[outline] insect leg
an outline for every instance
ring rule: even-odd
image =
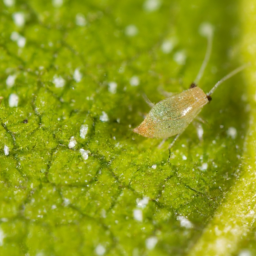
[[[167,98],[168,98],[174,95],[174,94],[178,94],[176,93],[168,92],[164,90],[161,88],[158,89],[158,90],[160,93],[161,94]]]
[[[154,107],[155,104],[150,101],[146,95],[146,94],[143,93],[142,96],[145,101],[151,108]]]
[[[164,144],[167,139],[165,137],[165,140],[164,138],[158,146],[158,148],[161,148],[163,144]]]
[[[204,124],[208,124],[209,123],[202,118],[197,116],[196,119],[197,120],[202,123]]]
[[[180,135],[181,134],[177,134],[170,145],[169,145],[168,149],[171,149],[174,144],[179,137]]]

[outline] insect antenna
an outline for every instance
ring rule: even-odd
[[[205,94],[208,96],[212,95],[215,90],[216,90],[219,85],[228,79],[240,72],[249,66],[250,66],[250,63],[247,63],[239,67],[232,71],[216,83],[209,92],[210,93]]]
[[[202,77],[206,67],[209,61],[210,56],[212,49],[213,33],[213,29],[211,25],[206,23],[200,27],[200,31],[202,35],[206,36],[207,38],[208,43],[207,44],[207,48],[205,56],[202,64],[195,80],[194,79],[194,84],[198,84],[198,83]]]

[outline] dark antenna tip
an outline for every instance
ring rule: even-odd
[[[210,95],[208,95],[206,96],[209,102],[213,99],[212,98]]]

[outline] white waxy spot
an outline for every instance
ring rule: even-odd
[[[3,242],[4,242],[5,235],[2,229],[0,229],[0,246],[3,246]]]
[[[47,256],[42,252],[37,252],[39,253],[35,254],[35,256]],[[26,254],[25,256],[27,256]]]
[[[249,250],[243,249],[245,250],[240,251],[238,255],[239,256],[252,256],[251,252]]]
[[[141,199],[138,199],[136,200],[137,204],[138,207],[143,209],[144,208],[146,207],[149,201],[149,198],[148,197],[144,197],[144,198],[140,200]]]
[[[68,146],[71,150],[73,148],[77,145],[77,142],[74,137],[73,135],[70,139]]]
[[[15,41],[20,48],[23,48],[25,46],[26,42],[26,38],[21,35],[20,34],[16,32],[12,32],[11,37],[10,37],[12,41]]]
[[[173,57],[175,62],[181,65],[185,64],[186,60],[186,56],[184,51],[178,51],[180,52],[176,52]]]
[[[9,106],[12,107],[17,107],[18,105],[19,99],[18,95],[13,93],[13,95],[12,93],[9,97]]]
[[[147,0],[144,2],[143,9],[146,11],[150,12],[155,11],[159,9],[161,5],[161,1],[159,0]]]
[[[15,84],[16,76],[17,75],[9,75],[6,80],[6,84],[8,88],[9,86],[9,88],[13,86]]]
[[[255,215],[255,211],[253,210],[251,210],[248,215],[249,217],[250,215],[253,216]]]
[[[183,227],[188,228],[192,228],[193,226],[193,225],[188,219],[183,216],[178,216],[177,219],[178,220],[180,221],[180,225]]]
[[[13,14],[13,19],[15,24],[20,27],[24,26],[25,22],[25,17],[23,13],[19,12]]]
[[[8,146],[6,144],[4,147],[4,153],[7,157],[9,155],[9,151],[10,151]]]
[[[64,206],[66,206],[70,205],[70,200],[68,198],[64,198],[63,200]]]
[[[184,154],[182,157],[183,160],[187,160],[187,158]]]
[[[102,218],[106,218],[107,214],[106,216],[106,210],[104,209],[102,209],[101,214]]]
[[[89,125],[84,124],[86,125],[81,125],[80,130],[80,136],[82,139],[86,139],[85,138],[88,132],[89,127],[87,126]]]
[[[109,120],[109,118],[106,112],[103,111],[101,117],[100,115],[100,120],[103,122],[108,122]]]
[[[83,159],[86,160],[89,158],[90,151],[89,150],[85,150],[82,148],[78,151],[80,152]]]
[[[3,1],[6,6],[9,7],[13,6],[15,3],[15,1],[13,0],[5,0]]]
[[[88,23],[87,22],[83,14],[77,14],[75,19],[77,27],[78,26],[84,26]]]
[[[127,26],[125,30],[125,34],[130,37],[136,36],[138,34],[138,30],[136,26],[134,25],[131,25]]]
[[[237,131],[234,127],[230,127],[229,129],[228,127],[227,134],[229,136],[233,139],[235,139],[237,135]]]
[[[203,135],[204,131],[202,125],[200,124],[198,124],[197,129],[197,134],[199,139],[202,140],[203,139]]]
[[[19,33],[14,31],[14,33],[13,31],[10,37],[12,41],[17,41],[18,40],[20,36]]]
[[[146,242],[146,248],[150,250],[154,249],[154,248],[156,245],[158,241],[157,237],[150,237],[146,240],[145,244]]]
[[[75,69],[73,76],[73,78],[76,82],[80,82],[82,79],[82,75],[79,69]]]
[[[211,36],[213,33],[213,28],[212,24],[205,22],[206,23],[202,23],[199,28],[199,33],[204,36]]]
[[[58,7],[62,6],[63,4],[63,0],[52,0],[52,2],[53,6]]]
[[[108,88],[109,92],[115,94],[116,92],[117,87],[117,83],[115,82],[109,82],[108,84]]]
[[[132,76],[134,77],[131,77],[130,81],[130,85],[133,86],[138,86],[140,82],[138,77],[136,76]]]
[[[202,171],[203,171],[207,170],[208,166],[208,163],[203,163],[201,167],[198,168]]]
[[[96,255],[100,255],[98,256],[103,255],[104,255],[106,251],[105,247],[102,245],[101,244],[97,245],[97,247],[95,249],[95,250]]]
[[[214,243],[213,245],[216,249],[217,247],[218,254],[221,255],[225,255],[225,253],[224,253],[228,245],[228,242],[226,238],[218,238]]]
[[[54,83],[56,88],[61,88],[65,86],[66,81],[60,76],[55,75],[53,78],[53,83]]]
[[[136,209],[134,210],[133,211],[133,215],[134,219],[141,222],[143,219],[143,215],[141,210],[140,209]]]
[[[157,165],[155,164],[151,166],[153,167],[151,168],[156,169],[157,167]]]
[[[190,105],[189,107],[184,110],[183,109],[182,116],[185,116],[192,108]]]
[[[34,255],[36,256],[44,256],[46,255],[42,252],[39,252]]]
[[[22,36],[21,35],[17,41],[17,45],[21,48],[23,48],[26,44],[26,38]]]
[[[177,43],[177,40],[173,39],[168,39],[170,40],[166,40],[162,43],[161,48],[162,52],[166,54],[170,53],[173,49]]]

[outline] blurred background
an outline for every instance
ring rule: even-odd
[[[206,123],[191,124],[177,142],[170,155],[167,149],[172,137],[158,150],[159,140],[143,138],[132,132],[150,109],[143,99],[143,92],[154,103],[164,100],[163,91],[178,93],[188,88],[196,77],[206,53],[207,40],[200,32],[200,26],[207,24],[214,29],[213,48],[209,63],[198,86],[206,92],[220,79],[232,70],[245,62],[241,54],[243,33],[241,3],[236,1],[135,0],[114,1],[108,0],[55,0],[39,1],[0,0],[0,94],[3,98],[0,109],[0,254],[33,256],[64,255],[200,255],[191,252],[225,196],[240,174],[243,155],[243,143],[248,127],[249,106],[247,87],[243,73],[227,81],[216,92],[211,103],[205,107],[200,116]],[[255,228],[238,243],[219,245],[219,255],[227,255],[225,248],[234,247],[233,255],[247,256],[256,255]]]

